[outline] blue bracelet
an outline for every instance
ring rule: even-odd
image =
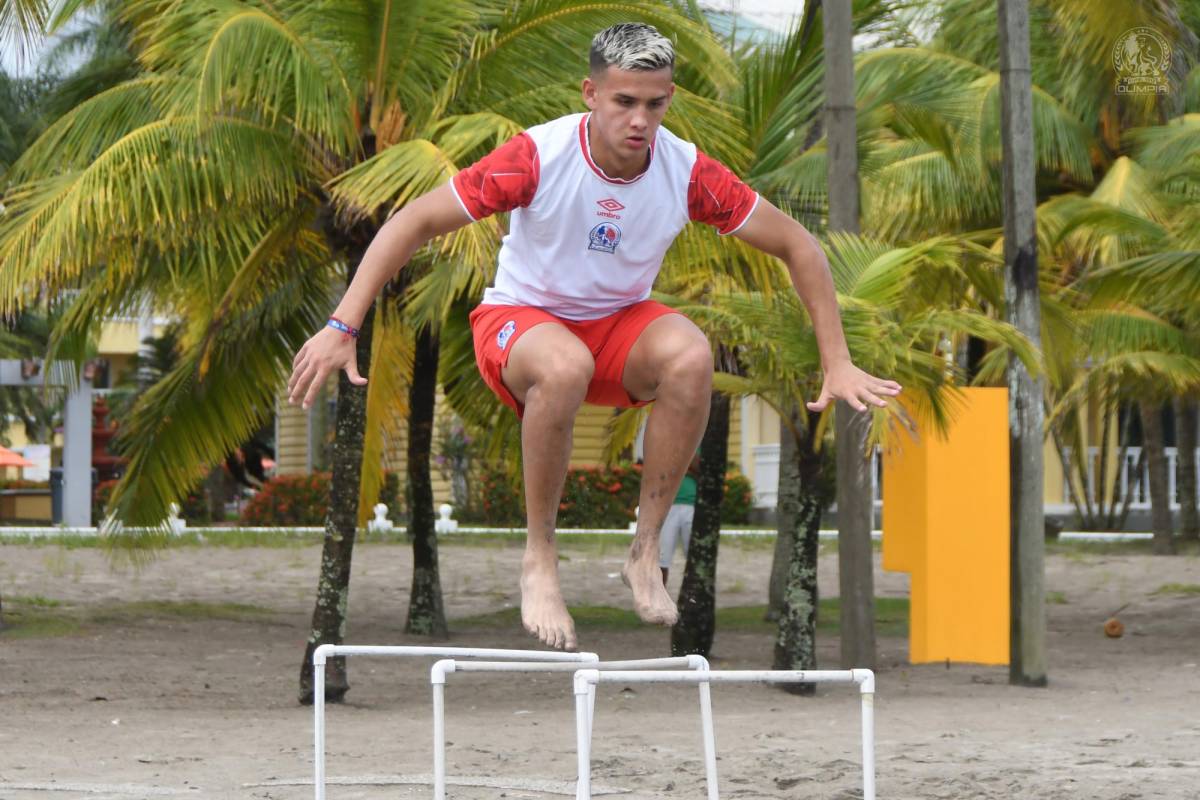
[[[359,335],[359,330],[348,325],[335,317],[330,317],[327,323],[327,327],[333,328],[353,338],[357,338]]]

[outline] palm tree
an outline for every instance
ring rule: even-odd
[[[0,44],[6,48],[13,47],[20,57],[25,58],[29,49],[42,35],[49,17],[49,3],[44,0],[0,0]]]
[[[864,231],[890,239],[911,240],[940,233],[961,234],[978,230],[978,239],[1000,245],[992,229],[1000,223],[999,52],[996,36],[996,5],[990,0],[944,0],[908,10],[917,17],[906,30],[902,14],[886,46],[861,53],[857,66],[860,156]],[[1091,214],[1091,236],[1099,236],[1102,222],[1094,205],[1073,223],[1063,221],[1066,212],[1111,175],[1118,194],[1140,191],[1122,159],[1140,139],[1129,132],[1138,126],[1151,126],[1178,168],[1196,151],[1183,117],[1163,127],[1161,123],[1173,114],[1195,110],[1199,102],[1191,89],[1200,78],[1195,59],[1194,7],[1174,4],[1125,4],[1112,18],[1089,0],[1033,4],[1032,44],[1034,153],[1040,202],[1039,219],[1052,210],[1063,226],[1056,229],[1039,224],[1039,253],[1049,236],[1071,237]],[[1058,402],[1070,380],[1057,381],[1053,370],[1067,365],[1072,373],[1084,366],[1071,329],[1078,326],[1069,317],[1078,306],[1063,294],[1082,274],[1133,254],[1119,249],[1079,251],[1077,256],[1042,259],[1042,338],[1046,343],[1050,369],[1047,404],[1062,411],[1048,420],[1056,436],[1065,439],[1060,428],[1081,411],[1063,409]],[[1141,25],[1157,28],[1183,57],[1172,63],[1170,78],[1176,90],[1163,102],[1148,103],[1117,96],[1111,50],[1113,34]],[[779,175],[803,197],[821,201],[826,148],[819,142],[779,168]],[[1100,209],[1114,233],[1112,241],[1146,236],[1135,220]],[[1084,519],[1117,518],[1112,505],[1102,514],[1086,514]],[[1085,448],[1077,447],[1070,454],[1079,464],[1086,455]],[[1002,309],[1002,299],[986,298],[991,308]]]
[[[141,73],[67,112],[14,166],[15,187],[5,199],[11,213],[0,225],[0,306],[9,310],[29,302],[32,292],[80,288],[51,346],[58,351],[110,313],[144,299],[186,321],[179,366],[140,399],[122,438],[131,463],[113,498],[115,512],[126,524],[158,524],[168,506],[269,415],[294,351],[323,321],[336,289],[352,272],[385,213],[446,179],[463,165],[528,124],[570,109],[588,40],[597,28],[628,17],[650,20],[676,39],[681,59],[707,65],[696,86],[721,85],[724,58],[707,33],[676,6],[629,1],[597,9],[578,2],[417,3],[401,10],[389,1],[185,3],[132,0],[121,5],[121,18],[133,31]],[[343,382],[339,394],[333,494],[310,647],[342,637],[351,547],[362,503],[381,479],[374,442],[363,442],[368,413],[363,392]],[[383,369],[393,333],[437,318],[420,312],[482,288],[498,237],[495,222],[467,227],[423,253],[405,277],[418,277],[402,296],[404,314],[383,312],[375,345],[368,322],[359,341],[361,362],[380,385],[410,382]],[[332,665],[331,698],[345,693],[344,664]],[[678,105],[707,111],[713,104],[681,90]],[[410,475],[428,474],[428,452],[414,452]],[[310,661],[306,653],[300,691],[307,697]],[[417,533],[418,542],[432,544],[431,530]],[[386,398],[376,393],[375,419]]]
[[[997,258],[967,241],[943,237],[899,248],[867,237],[831,234],[825,248],[832,268],[848,342],[854,361],[872,373],[892,375],[905,386],[909,402],[937,423],[953,412],[953,387],[940,346],[946,335],[973,335],[1012,350],[1031,364],[1036,356],[1024,338],[1007,325],[968,307],[967,298],[979,273],[998,278]],[[774,666],[781,669],[811,669],[815,666],[816,540],[821,512],[831,497],[833,483],[826,439],[829,412],[799,416],[790,411],[819,390],[819,356],[806,312],[795,296],[779,292],[770,298],[757,294],[729,295],[708,306],[685,304],[680,307],[723,341],[735,344],[747,376],[719,375],[716,384],[724,392],[758,395],[778,411],[789,431],[781,450],[781,494],[784,474],[799,475],[798,491],[781,501],[781,524],[792,524],[786,601],[780,619]],[[873,411],[866,443],[885,446],[903,419],[896,406]]]

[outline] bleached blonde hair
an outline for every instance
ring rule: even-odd
[[[601,72],[609,66],[631,71],[651,71],[674,67],[675,54],[672,42],[650,25],[641,23],[619,23],[599,32],[592,40],[589,57],[590,70],[594,73]]]

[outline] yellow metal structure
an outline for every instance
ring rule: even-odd
[[[914,663],[954,661],[1007,665],[1009,659],[1010,569],[1009,442],[1007,390],[1002,388],[967,388],[944,437],[918,418],[916,438],[898,435],[883,460],[883,568],[910,573],[910,660]]]

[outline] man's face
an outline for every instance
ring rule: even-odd
[[[598,137],[606,151],[620,161],[643,159],[665,115],[674,92],[671,68],[652,71],[629,71],[610,66],[583,80],[583,97],[592,114],[590,127],[594,148]]]

